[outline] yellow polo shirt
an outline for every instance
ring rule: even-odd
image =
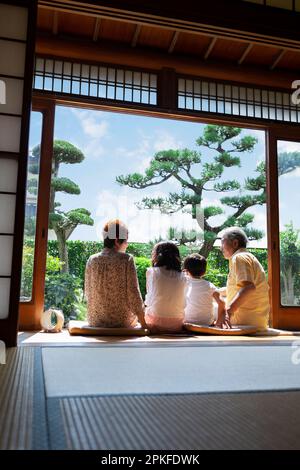
[[[269,287],[267,282],[265,273],[263,268],[255,256],[248,252],[246,248],[241,248],[235,252],[229,260],[229,274],[227,279],[226,294],[226,304],[228,307],[239,290],[245,286],[245,282],[250,282],[255,285],[255,289],[249,293],[249,296],[236,312],[230,316],[231,325],[252,325],[263,329],[268,327],[270,307],[269,298]]]

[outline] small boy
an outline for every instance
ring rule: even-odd
[[[191,254],[185,258],[183,265],[183,270],[187,276],[186,302],[185,313],[185,323],[193,323],[210,326],[215,324],[213,300],[217,301],[218,307],[218,318],[220,318],[225,309],[225,302],[221,299],[221,295],[215,285],[201,278],[206,274],[207,260],[199,254]]]

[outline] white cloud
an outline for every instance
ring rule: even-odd
[[[182,141],[177,140],[175,136],[169,132],[165,130],[157,130],[155,133],[154,138],[154,142],[153,147],[156,152],[159,151],[163,150],[176,149],[183,148],[183,144]]]
[[[102,237],[102,228],[107,220],[115,218],[119,218],[127,224],[129,229],[129,241],[135,241],[146,242],[161,237],[166,238],[167,231],[170,226],[175,227],[179,230],[190,230],[198,227],[197,221],[192,219],[190,214],[180,212],[171,215],[161,214],[159,210],[139,210],[134,203],[141,199],[138,194],[132,194],[128,188],[122,188],[118,195],[114,194],[107,190],[102,190],[97,197],[98,202],[95,220],[95,225],[98,239]],[[166,194],[158,191],[151,197],[166,196]]]
[[[150,163],[152,157],[151,152],[151,146],[150,141],[146,138],[142,138],[137,147],[132,149],[127,149],[123,147],[116,148],[116,153],[120,156],[132,159],[133,163],[138,165],[136,166],[135,171],[143,173]]]
[[[247,213],[250,213],[254,215],[254,220],[251,226],[262,231],[263,231],[264,235],[262,239],[249,242],[249,247],[260,248],[266,248],[267,246],[267,222],[266,205],[262,206],[258,206],[250,207]]]
[[[103,112],[95,111],[72,109],[73,114],[77,117],[78,120],[85,137],[87,137],[85,140],[86,142],[82,149],[84,153],[87,158],[99,159],[104,153],[103,138],[108,136],[108,122],[102,118],[104,114]]]
[[[146,134],[143,130],[139,129],[137,132],[137,139],[138,145],[135,147],[130,149],[123,147],[119,147],[116,149],[116,153],[121,156],[129,158],[135,161],[136,166],[134,170],[142,174],[148,167],[155,153],[159,151],[164,150],[183,148],[183,144],[181,141],[177,140],[175,136],[166,130],[158,130],[154,131],[153,135]],[[169,179],[169,184],[176,183],[173,179]]]
[[[280,141],[278,143],[278,151],[279,153],[286,152],[292,152],[296,151],[300,152],[300,143],[298,142]]]
[[[258,144],[256,145],[263,144],[264,146],[265,142],[265,131],[256,129],[242,129],[242,131],[239,137],[238,138],[244,137],[246,135],[250,135],[253,137],[257,138],[258,142]]]

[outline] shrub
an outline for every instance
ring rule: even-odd
[[[147,243],[129,243],[126,252],[133,255],[135,257],[151,258],[152,245]]]
[[[34,244],[31,240],[30,243],[25,242],[23,249],[22,271],[21,288],[21,300],[26,300],[31,299],[32,293],[33,270],[34,268]],[[50,274],[58,273],[60,271],[62,263],[60,262],[59,258],[48,254],[46,264],[46,276]]]
[[[21,300],[31,299],[32,293],[33,268],[34,266],[34,249],[29,246],[23,246],[23,260],[21,284]]]
[[[257,248],[250,248],[249,251],[256,257],[263,267],[266,273],[267,275],[268,273],[268,251],[267,249]]]
[[[135,257],[135,262],[140,289],[143,299],[145,298],[146,292],[146,272],[147,268],[151,266],[151,262],[148,258],[144,257]]]
[[[60,309],[63,311],[66,321],[70,319],[76,318],[78,313],[79,313],[77,304],[82,301],[82,292],[80,279],[73,275],[65,273],[60,273],[58,274],[54,274],[46,275],[45,290],[45,309],[54,308]]]
[[[67,245],[69,256],[69,264],[70,274],[73,274],[81,280],[81,287],[83,287],[84,282],[84,278],[86,263],[90,256],[96,253],[101,251],[103,247],[103,243],[99,242],[87,241],[68,241]],[[48,253],[54,256],[58,256],[58,246],[56,240],[52,240],[48,242]]]
[[[225,273],[220,272],[218,269],[212,268],[208,268],[207,273],[204,278],[208,281],[212,282],[216,287],[222,287],[226,286],[227,276],[227,274]]]

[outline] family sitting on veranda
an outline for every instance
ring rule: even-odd
[[[126,253],[128,242],[128,227],[118,219],[107,222],[103,228],[104,247],[102,251],[90,257],[86,265],[85,280],[85,295],[87,300],[89,325],[95,327],[135,327],[140,323],[141,327],[147,328],[152,332],[179,332],[185,323],[230,328],[234,325],[250,325],[260,329],[268,328],[269,312],[269,290],[264,270],[258,260],[246,248],[248,240],[244,231],[237,227],[225,229],[221,241],[221,249],[224,257],[229,260],[229,272],[226,288],[219,289],[203,278],[206,272],[206,259],[198,254],[191,254],[181,261],[179,250],[175,243],[169,241],[156,243],[152,252],[152,266],[146,270],[146,295],[144,303],[141,295],[133,256]],[[219,307],[217,318],[214,317],[214,300]]]

